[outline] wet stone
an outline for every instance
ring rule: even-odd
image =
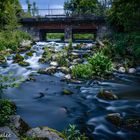
[[[11,140],[20,140],[16,134],[7,126],[3,126],[5,127],[0,127],[0,138]]]
[[[110,91],[104,90],[102,90],[98,93],[97,97],[102,98],[100,99],[111,100],[117,100],[119,98],[117,96]]]
[[[114,113],[112,114],[108,114],[106,118],[108,121],[117,126],[120,126],[122,121],[121,116],[119,113]]]

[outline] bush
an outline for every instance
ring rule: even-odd
[[[110,59],[101,52],[99,52],[95,54],[90,58],[89,58],[88,62],[89,60],[89,62],[92,66],[92,75],[95,76],[103,77],[110,73],[112,73],[113,69],[113,64]]]
[[[95,54],[90,58],[88,58],[89,64],[79,64],[75,66],[72,70],[72,73],[73,77],[78,78],[85,79],[89,79],[95,77],[99,77],[103,78],[104,77],[108,74],[112,73],[113,69],[113,64],[109,58],[102,54],[104,53],[101,52],[99,52]]]
[[[0,126],[4,125],[9,122],[9,120],[10,116],[15,114],[16,110],[16,108],[15,104],[7,100],[1,99],[0,102]]]
[[[77,130],[75,125],[70,125],[68,129],[64,132],[64,135],[66,135],[67,140],[88,140],[88,138],[84,135],[86,134],[81,134],[81,133],[78,129]]]
[[[31,39],[30,35],[28,33],[20,31],[16,30],[18,31],[10,31],[4,30],[6,31],[1,31],[0,34],[0,51],[6,49],[10,48],[8,49],[16,50],[20,45],[20,44],[22,41],[23,40]]]
[[[75,78],[86,79],[90,79],[92,76],[92,71],[91,67],[93,67],[89,64],[79,64],[75,66],[72,68],[72,76]]]
[[[105,55],[107,55],[111,58],[115,60],[118,56],[120,57],[122,61],[125,61],[126,58],[130,60],[128,61],[133,61],[133,65],[137,64],[138,66],[140,63],[140,58],[139,60],[140,52],[140,34],[135,32],[133,33],[129,33],[129,34],[124,33],[114,34],[112,39],[111,40],[111,41],[106,39],[103,41],[105,45],[105,47],[101,50],[103,51]]]

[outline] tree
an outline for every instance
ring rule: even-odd
[[[0,29],[2,30],[8,27],[9,29],[11,25],[12,26],[11,29],[12,30],[17,24],[17,19],[20,15],[21,11],[21,7],[19,1],[17,0],[1,0],[0,3]]]
[[[108,19],[111,25],[115,27],[118,31],[122,31],[122,32],[126,31],[127,32],[133,31],[137,31],[139,30],[140,32],[140,26],[139,28],[140,22],[140,9],[139,4],[140,6],[140,1],[138,0],[114,0],[112,4],[112,6],[108,13]]]
[[[28,0],[26,1],[28,8],[27,14],[28,13],[30,15],[31,15],[31,11],[32,3],[31,5],[30,0]]]
[[[38,9],[36,5],[36,2],[33,2],[32,7],[32,15],[33,17],[37,15],[38,15]]]
[[[86,14],[92,14],[96,13],[96,12],[98,8],[98,4],[100,4],[96,1],[98,0],[70,0],[64,3],[64,9],[69,11],[73,14],[83,14],[81,15]]]

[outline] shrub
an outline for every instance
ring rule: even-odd
[[[10,116],[15,114],[16,110],[16,108],[15,104],[7,100],[1,99],[0,102],[0,124],[1,126],[9,122],[9,120]]]
[[[102,54],[104,53],[101,52],[99,52],[95,54],[90,58],[88,58],[88,60],[89,64],[79,64],[74,67],[73,66],[72,73],[73,77],[78,78],[85,79],[89,79],[95,77],[100,77],[102,78],[111,73],[112,73],[113,69],[114,69],[113,64],[109,58]]]
[[[120,33],[114,34],[112,39],[110,40],[106,39],[103,41],[105,45],[105,47],[101,49],[103,50],[101,51],[103,51],[105,55],[107,55],[114,60],[116,60],[116,58],[120,57],[122,61],[126,61],[125,60],[123,60],[127,58],[128,60],[133,62],[133,65],[138,64],[140,64],[140,58],[139,60],[140,52],[140,34],[136,32],[133,33]]]
[[[0,50],[8,49],[9,48],[13,50],[16,50],[22,41],[23,40],[31,39],[30,35],[28,33],[20,31],[16,30],[18,31],[10,31],[4,30],[6,31],[1,31],[0,34]]]
[[[79,64],[75,66],[74,66],[72,70],[72,76],[75,78],[88,79],[92,77],[92,68],[91,70],[92,66],[89,64]]]
[[[70,125],[68,129],[64,131],[64,135],[66,135],[67,140],[88,140],[88,138],[84,135],[86,134],[81,134],[81,133],[78,129],[77,130],[75,125]]]
[[[58,53],[57,57],[57,61],[60,66],[63,66],[68,67],[69,64],[67,60],[68,55],[67,57],[67,51],[66,53],[64,49],[63,51]]]
[[[92,67],[92,75],[95,76],[103,77],[110,73],[112,73],[113,69],[113,64],[110,59],[101,52],[99,52],[95,54],[90,58],[88,59],[90,60],[88,60]]]

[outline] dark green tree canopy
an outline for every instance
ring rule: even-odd
[[[68,1],[64,3],[64,9],[69,11],[73,14],[82,14],[80,15],[85,14],[92,14],[96,13],[96,12],[98,8],[98,4],[100,4],[96,1],[98,0],[68,0]]]
[[[119,30],[117,31],[136,31],[140,30],[140,1],[138,0],[114,0],[111,8],[108,13],[108,19],[112,26],[113,26],[117,29]]]
[[[12,29],[13,28],[17,25],[17,17],[19,17],[21,13],[22,9],[21,11],[21,6],[18,0],[1,0],[0,3],[0,29],[7,28],[8,26],[8,29],[10,24]]]

